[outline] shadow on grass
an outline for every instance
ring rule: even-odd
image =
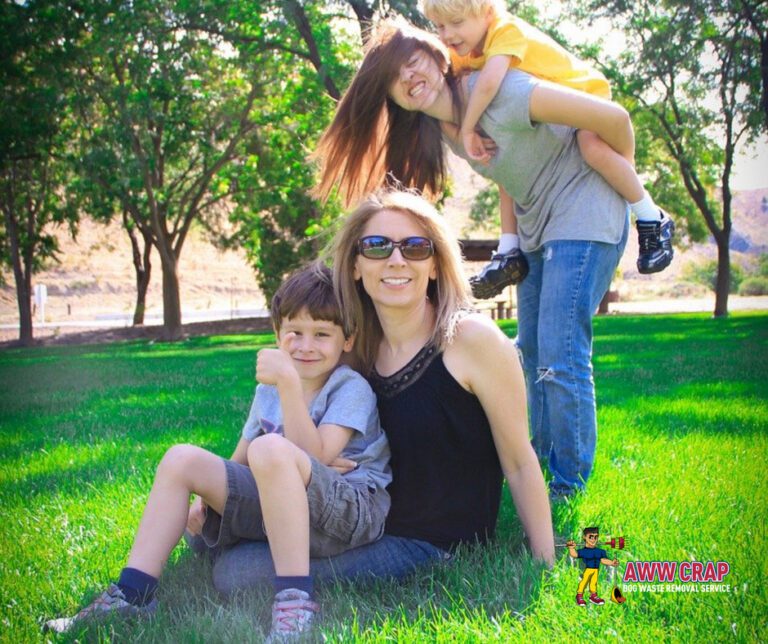
[[[4,449],[4,463],[1,472],[0,494],[6,502],[13,497],[24,499],[23,503],[30,502],[37,496],[43,494],[72,494],[86,486],[96,486],[122,479],[127,481],[135,477],[136,472],[153,472],[167,449],[177,443],[194,444],[226,458],[231,454],[239,439],[242,422],[234,422],[222,427],[221,421],[212,419],[210,425],[198,425],[194,427],[146,427],[141,431],[120,429],[96,436],[81,436],[80,440],[72,441],[59,436],[55,443],[49,440],[44,448],[38,446],[31,452],[23,445],[16,444],[13,449]],[[9,451],[15,453],[15,464]]]
[[[215,391],[182,395],[173,393],[156,395],[151,398],[135,394],[83,403],[79,409],[56,414],[41,414],[29,417],[22,411],[6,416],[0,440],[3,454],[3,464],[19,467],[36,463],[58,449],[64,447],[76,453],[106,442],[120,442],[125,458],[139,449],[145,450],[161,444],[168,446],[174,443],[203,441],[203,446],[223,450],[229,454],[234,449],[247,416],[252,394],[251,386],[239,387],[242,393],[234,392],[227,396]]]

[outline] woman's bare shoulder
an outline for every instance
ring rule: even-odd
[[[454,340],[445,350],[445,362],[448,369],[465,389],[477,394],[480,389],[487,386],[487,382],[492,374],[506,373],[506,369],[516,357],[515,350],[511,341],[488,316],[481,314],[469,314],[459,322]]]
[[[499,344],[508,340],[493,320],[486,315],[478,313],[471,313],[462,318],[458,323],[455,337],[451,345],[457,352],[470,355],[498,348]]]

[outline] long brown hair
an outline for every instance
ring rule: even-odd
[[[383,190],[367,198],[347,217],[324,254],[332,262],[334,287],[344,321],[345,336],[356,333],[355,351],[356,365],[366,376],[373,369],[383,333],[373,302],[360,281],[354,279],[354,269],[357,256],[357,243],[369,221],[382,210],[400,211],[414,217],[434,244],[437,279],[430,283],[427,294],[434,308],[436,321],[430,340],[441,350],[454,339],[458,322],[471,308],[468,283],[462,269],[462,262],[459,244],[442,217],[429,202],[414,193],[400,190]]]
[[[370,35],[362,64],[338,106],[334,119],[321,138],[313,157],[320,162],[319,183],[314,192],[316,197],[326,201],[335,184],[345,205],[349,205],[382,186],[403,186],[434,195],[443,189],[446,171],[439,120],[420,112],[403,110],[389,96],[389,88],[404,65],[418,49],[432,57],[445,76],[452,93],[454,105],[459,106],[455,80],[450,70],[448,52],[435,36],[401,21],[388,20],[375,27]]]

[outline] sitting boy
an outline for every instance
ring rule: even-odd
[[[128,561],[118,580],[75,616],[47,621],[46,627],[62,633],[81,619],[114,614],[151,615],[157,604],[155,597],[159,577],[170,554],[188,525],[192,533],[200,531],[209,547],[232,544],[241,539],[269,541],[276,573],[270,639],[281,640],[310,630],[318,610],[309,573],[309,556],[332,556],[380,538],[390,503],[386,487],[391,480],[388,443],[379,423],[375,396],[366,380],[339,360],[352,349],[354,338],[345,332],[328,268],[317,263],[295,273],[277,290],[270,307],[279,349],[261,349],[257,356],[255,396],[240,441],[229,461],[190,444],[171,447],[161,461]],[[340,455],[356,462],[359,467],[343,476],[327,465]],[[190,508],[190,494],[200,496]]]

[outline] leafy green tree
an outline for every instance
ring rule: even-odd
[[[210,32],[191,29],[184,23],[189,14],[199,14],[203,8],[225,14],[229,9],[222,3],[193,3],[170,0],[110,1],[91,6],[89,56],[78,85],[82,115],[90,121],[82,139],[83,165],[89,179],[99,186],[89,197],[102,200],[103,208],[113,203],[158,251],[162,270],[164,339],[177,340],[182,334],[178,262],[192,223],[220,213],[238,191],[238,179],[253,169],[245,160],[257,128],[253,113],[274,79],[262,73],[269,51],[263,43],[239,50]],[[264,17],[254,12],[248,27],[257,32]]]
[[[473,198],[470,209],[467,226],[466,225],[467,233],[473,230],[482,229],[500,229],[501,223],[500,218],[498,186],[492,182],[489,185],[481,189]]]
[[[5,2],[0,9],[0,30],[4,34],[0,51],[0,209],[3,213],[0,231],[0,260],[14,273],[20,322],[19,339],[21,344],[28,345],[34,341],[31,302],[33,274],[49,259],[56,256],[57,246],[51,228],[66,223],[74,235],[78,219],[77,203],[68,195],[67,186],[71,177],[67,160],[69,132],[73,124],[65,91],[77,61],[78,49],[76,43],[81,27],[78,14],[65,3],[40,1],[33,3]]]
[[[258,127],[247,162],[255,171],[240,180],[240,191],[235,198],[237,207],[230,217],[236,225],[236,233],[221,237],[223,245],[239,245],[245,248],[262,290],[269,299],[288,272],[317,253],[326,241],[323,234],[341,213],[337,203],[321,205],[307,196],[314,183],[314,169],[306,158],[328,122],[361,54],[361,42],[375,15],[385,10],[404,13],[414,20],[419,17],[415,2],[393,3],[337,0],[323,3],[307,3],[296,0],[280,0],[274,3],[262,28],[274,53],[261,72],[281,81],[270,86],[264,99],[271,108],[255,116]],[[238,48],[254,47],[257,41],[248,25],[253,3],[235,3],[228,14],[229,21],[211,20],[209,15],[199,15],[193,25],[216,33]],[[358,31],[361,38],[346,36],[347,31]]]
[[[70,185],[70,191],[80,196],[83,209],[94,221],[107,224],[119,215],[125,232],[131,244],[131,253],[136,285],[136,297],[132,325],[137,326],[144,324],[146,301],[151,275],[151,256],[153,247],[153,235],[150,223],[144,220],[136,209],[130,210],[124,206],[121,191],[113,187],[121,185],[120,172],[110,148],[96,133],[100,126],[93,127],[98,120],[98,113],[92,110],[92,104],[81,100],[79,114],[81,118],[77,139],[80,143],[81,154],[77,156],[76,175]]]
[[[107,218],[121,211],[131,236],[139,291],[135,321],[142,304],[141,284],[148,281],[150,247],[158,248],[163,274],[164,336],[170,340],[181,336],[178,260],[190,226],[196,221],[219,235],[222,245],[243,244],[262,288],[269,297],[287,272],[319,250],[319,234],[339,213],[333,205],[321,208],[307,196],[314,177],[306,157],[340,95],[339,87],[350,75],[349,61],[356,53],[344,37],[335,37],[331,27],[339,10],[350,10],[346,2],[308,3],[291,0],[255,3],[243,0],[176,0],[123,2],[114,0],[92,7],[90,48],[91,58],[78,85],[84,126],[81,141],[85,180],[82,187],[92,209]],[[224,235],[215,224],[226,213],[235,225],[235,232]],[[373,9],[365,3],[355,3],[361,20]]]
[[[765,136],[768,129],[767,93],[768,89],[768,4],[756,0],[694,1],[671,0],[627,2],[623,0],[573,0],[578,18],[607,17],[624,32],[628,42],[621,55],[606,64],[617,94],[634,103],[635,127],[648,144],[664,148],[653,158],[663,160],[655,170],[655,181],[660,185],[668,185],[669,172],[680,178],[680,185],[672,185],[671,194],[679,193],[682,186],[716,242],[718,253],[715,317],[727,315],[729,289],[731,282],[729,244],[732,225],[732,199],[731,178],[737,145],[752,143]]]
[[[323,242],[321,234],[340,212],[333,204],[321,206],[308,196],[314,180],[314,169],[306,158],[341,94],[339,86],[349,75],[350,46],[343,38],[337,39],[330,28],[329,8],[321,5],[285,0],[275,3],[262,24],[262,32],[269,35],[260,45],[248,28],[247,13],[251,5],[236,5],[229,15],[230,23],[200,16],[200,24],[225,37],[232,46],[248,51],[257,46],[270,48],[269,56],[265,56],[259,73],[274,80],[265,88],[261,101],[265,107],[252,115],[256,130],[241,165],[232,165],[223,172],[227,181],[237,181],[239,189],[233,200],[236,206],[229,218],[235,225],[235,233],[219,236],[223,244],[242,246],[255,270],[258,283],[268,300],[290,270],[316,255]],[[251,170],[247,173],[242,171],[244,165]]]

